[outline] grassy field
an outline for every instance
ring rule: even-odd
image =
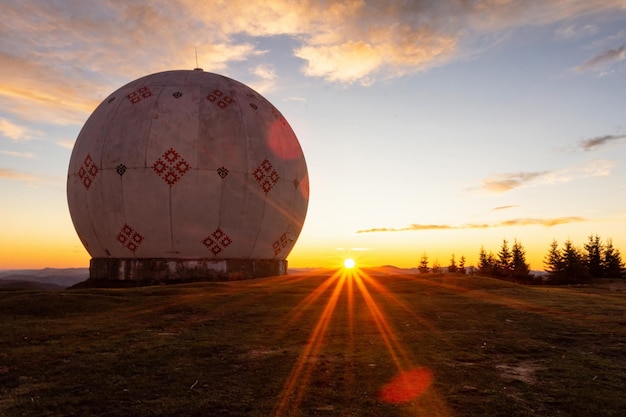
[[[379,270],[347,271],[317,271],[287,276],[227,283],[206,283],[125,289],[79,289],[60,291],[0,291],[0,416],[514,416],[622,416],[626,407],[626,293],[624,288],[560,287],[528,287],[481,277],[392,275]]]

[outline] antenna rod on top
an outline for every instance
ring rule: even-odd
[[[193,69],[195,70],[202,71],[202,68],[199,68],[198,64],[198,60],[197,47],[195,47],[196,66],[197,67]]]

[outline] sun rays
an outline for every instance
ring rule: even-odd
[[[323,296],[328,298],[309,336],[305,346],[286,381],[274,407],[272,416],[292,416],[299,415],[299,411],[312,379],[318,359],[323,353],[325,345],[329,342],[329,330],[331,322],[343,328],[347,332],[345,354],[349,356],[355,353],[355,338],[366,330],[358,327],[364,323],[356,321],[356,310],[362,310],[361,315],[367,316],[367,321],[373,324],[368,331],[376,336],[393,364],[395,369],[393,378],[379,387],[378,400],[390,404],[401,404],[416,400],[430,388],[434,377],[432,371],[416,364],[409,351],[404,348],[388,319],[381,302],[397,305],[401,309],[408,310],[407,306],[403,303],[374,278],[351,262],[333,273],[297,305],[290,314],[289,323],[303,319],[304,312],[310,312],[310,307]],[[447,415],[444,405],[437,395],[433,393],[427,402],[430,415]],[[355,383],[355,375],[344,375],[344,383],[348,385]]]

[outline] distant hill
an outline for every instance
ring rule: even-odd
[[[386,265],[382,266],[373,268],[381,272],[389,274],[418,274],[419,270],[416,268],[402,268],[391,265]]]
[[[6,270],[0,270],[0,289],[36,289],[57,290],[70,287],[89,278],[89,268],[44,268],[42,269]],[[389,274],[415,274],[419,273],[418,268],[400,268],[390,265],[376,267],[377,272]],[[319,269],[321,268],[289,268],[288,273],[295,274]]]
[[[62,290],[66,288],[65,286],[55,285],[57,284],[44,283],[33,281],[28,281],[8,280],[0,279],[0,290]]]
[[[42,268],[44,269],[10,270],[0,271],[0,288],[19,288],[24,289],[28,288],[47,289],[64,289],[89,278],[89,268],[64,268],[60,269],[54,268]]]

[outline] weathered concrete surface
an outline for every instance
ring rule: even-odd
[[[287,260],[255,260],[233,259],[225,260],[203,259],[164,259],[160,258],[144,259],[92,258],[90,264],[90,280],[119,280],[150,284],[197,281],[225,281],[285,275],[287,270]]]
[[[308,171],[302,150],[295,134],[282,114],[261,95],[243,84],[223,76],[202,71],[180,70],[154,74],[132,81],[107,97],[90,116],[77,138],[69,164],[67,184],[68,203],[73,223],[81,240],[93,258],[286,259],[301,231],[308,207],[309,189]]]

